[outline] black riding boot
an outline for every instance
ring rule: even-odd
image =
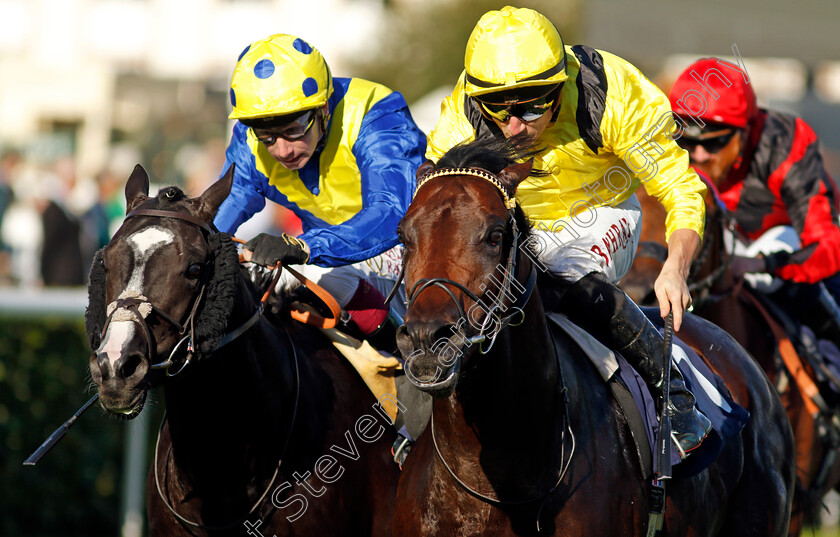
[[[377,329],[372,333],[364,337],[375,349],[387,352],[394,356],[399,357],[400,355],[396,342],[396,332],[399,326],[393,316],[389,315]]]
[[[659,404],[663,395],[664,366],[666,362],[670,365],[669,406],[673,434],[685,453],[698,447],[711,429],[711,422],[695,408],[695,398],[687,388],[681,374],[670,358],[665,356],[664,341],[659,332],[636,305],[620,289],[608,282],[602,273],[592,272],[576,283],[558,286],[560,311],[568,314],[570,318],[597,338],[608,347],[620,352],[644,379]]]

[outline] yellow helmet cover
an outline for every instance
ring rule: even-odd
[[[546,17],[531,9],[506,6],[500,10],[487,12],[478,22],[468,40],[465,56],[466,81],[465,92],[472,97],[510,89],[559,84],[567,79],[565,49],[563,40],[556,28]]]
[[[328,66],[319,51],[300,38],[285,34],[276,34],[251,44],[240,54],[231,79],[230,97],[232,108],[230,119],[253,119],[285,115],[322,106],[326,104],[332,92],[332,79]]]

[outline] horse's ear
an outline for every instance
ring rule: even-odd
[[[148,199],[149,187],[149,178],[147,173],[141,165],[137,164],[131,174],[126,184],[125,190],[126,204],[126,214],[130,213],[137,205]]]
[[[421,164],[416,173],[416,177],[419,181],[420,178],[434,170],[435,166],[434,162],[428,159]]]
[[[513,164],[503,169],[497,176],[511,192],[515,192],[519,184],[530,176],[533,164],[533,157],[527,161],[522,163]]]
[[[199,203],[198,210],[198,217],[207,222],[212,222],[221,204],[229,195],[232,185],[235,169],[235,163],[231,165],[222,177],[205,190],[198,199]]]

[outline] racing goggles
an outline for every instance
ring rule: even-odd
[[[551,109],[554,99],[548,96],[544,96],[533,99],[524,101],[518,101],[513,103],[493,104],[478,100],[479,105],[485,113],[503,123],[507,122],[511,116],[515,116],[525,122],[533,121],[540,118]]]
[[[257,139],[268,147],[274,144],[279,137],[288,141],[295,141],[303,138],[312,127],[317,116],[317,110],[313,109],[300,115],[282,126],[272,129],[250,128]]]
[[[710,136],[697,129],[696,134],[687,128],[686,134],[690,134],[690,136],[682,136],[676,140],[678,145],[682,148],[691,153],[695,150],[697,146],[701,146],[707,152],[711,154],[715,154],[721,151],[731,140],[739,130],[732,128],[727,132]],[[715,133],[724,130],[715,126]]]

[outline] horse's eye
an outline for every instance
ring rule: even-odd
[[[194,279],[200,277],[202,270],[202,265],[198,263],[193,263],[188,267],[187,272],[187,276]]]
[[[398,239],[405,247],[409,247],[409,242],[406,238],[406,237],[401,228],[398,228]]]
[[[490,232],[487,239],[491,246],[497,246],[501,243],[503,239],[503,234],[501,230],[495,230]]]

